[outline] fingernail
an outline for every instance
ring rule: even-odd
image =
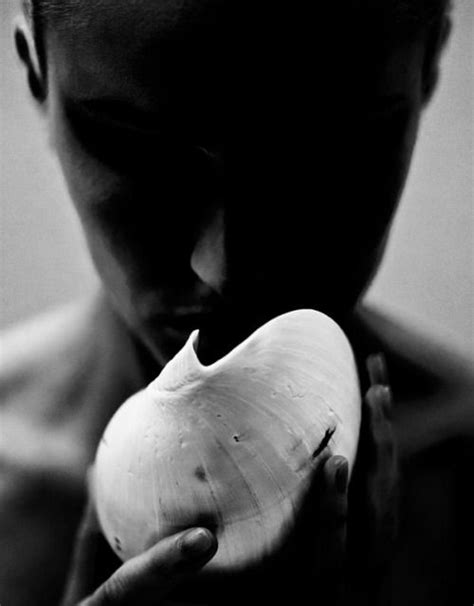
[[[367,366],[370,380],[372,385],[381,384],[388,384],[388,379],[385,358],[384,354],[380,352],[380,353],[370,355],[367,360]]]
[[[338,464],[336,472],[336,484],[337,490],[341,493],[345,493],[347,488],[348,480],[348,462],[345,460]]]
[[[209,551],[213,545],[213,537],[208,530],[200,528],[191,530],[183,536],[181,547],[183,552],[186,556],[193,557],[203,555]]]

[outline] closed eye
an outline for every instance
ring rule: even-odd
[[[65,101],[64,107],[69,124],[77,140],[89,154],[110,167],[122,171],[130,172],[146,170],[151,162],[155,167],[159,165],[170,173],[180,168],[192,174],[199,172],[201,180],[208,174],[216,172],[216,162],[214,156],[208,149],[191,142],[176,129],[158,127],[156,123],[143,123],[130,122],[128,114],[114,114],[110,115],[97,111],[95,106],[85,107],[81,104]]]
[[[155,109],[147,111],[120,100],[106,98],[96,99],[76,99],[68,97],[64,100],[67,113],[107,127],[130,131],[145,136],[149,135],[154,136],[163,134],[171,129],[169,115],[165,115],[163,108],[159,111]]]

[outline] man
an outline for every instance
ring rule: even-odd
[[[50,603],[58,599],[85,499],[84,479],[106,422],[124,399],[152,379],[183,344],[192,328],[202,328],[202,361],[217,358],[266,320],[292,308],[313,307],[337,319],[352,341],[365,391],[364,361],[374,352],[384,351],[396,402],[391,423],[379,411],[391,398],[379,387],[388,381],[384,371],[371,369],[372,396],[368,396],[372,435],[361,440],[361,485],[370,485],[367,498],[349,505],[348,540],[353,541],[346,574],[338,574],[343,550],[306,579],[306,587],[314,586],[314,602],[329,589],[347,585],[347,603],[444,604],[468,603],[469,561],[464,559],[472,532],[466,484],[472,455],[472,374],[450,352],[363,305],[361,298],[380,262],[410,163],[422,112],[432,95],[437,79],[440,55],[449,31],[448,3],[417,0],[342,1],[337,7],[209,1],[203,2],[41,0],[33,4],[14,35],[32,93],[45,120],[104,288],[98,299],[14,332],[6,340],[7,361],[3,376],[5,436],[3,507],[3,580],[6,604]],[[100,534],[93,529],[93,512],[86,517],[64,600],[89,604],[154,603],[173,597],[168,581],[183,584],[183,536],[172,538],[124,567],[98,556]],[[392,537],[392,516],[385,514],[394,492],[392,427],[400,454],[400,533],[383,570],[374,565],[383,536]],[[319,502],[332,504],[318,522],[340,518],[346,507],[347,471],[342,500],[337,495],[337,468],[344,469],[344,460],[326,464]],[[298,594],[297,570],[305,564],[304,557],[294,568],[272,574],[267,595]],[[184,571],[191,575],[218,549],[214,538],[203,529],[197,533],[209,546]],[[370,512],[389,527],[369,549]],[[344,529],[337,528],[326,544],[339,546]],[[364,446],[372,441],[377,455],[363,459]],[[248,603],[262,603],[243,582]],[[370,551],[373,559],[357,570]],[[97,574],[106,560],[111,569]],[[185,598],[196,602],[203,597],[197,594]]]

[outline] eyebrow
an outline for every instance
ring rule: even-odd
[[[114,126],[127,128],[138,133],[154,136],[158,134],[162,136],[173,134],[174,137],[184,137],[182,118],[179,122],[173,119],[172,112],[168,106],[165,112],[163,106],[158,110],[155,105],[151,107],[140,107],[130,100],[106,96],[94,98],[66,98],[66,103],[72,110]],[[367,108],[369,119],[373,119],[394,116],[408,107],[409,101],[406,95],[402,93],[391,93],[386,95],[375,96],[375,104]]]

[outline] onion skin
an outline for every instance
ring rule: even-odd
[[[294,519],[296,510],[307,487],[309,476],[326,445],[326,453],[342,455],[348,459],[351,471],[355,458],[360,426],[361,399],[355,361],[348,340],[335,322],[320,312],[303,309],[284,314],[266,323],[221,359],[204,367],[195,355],[199,332],[194,330],[183,348],[148,387],[128,399],[118,410],[105,430],[96,455],[94,489],[99,520],[106,538],[117,555],[124,561],[139,554],[164,537],[189,527],[207,526],[216,533],[219,545],[217,553],[205,569],[215,572],[238,571],[259,562],[274,550]]]

